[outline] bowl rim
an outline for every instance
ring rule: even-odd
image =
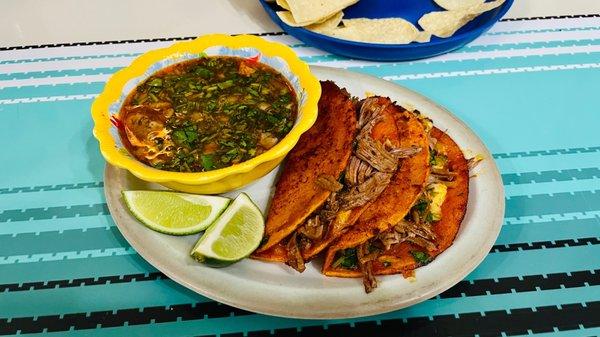
[[[311,127],[316,120],[318,111],[317,105],[321,92],[320,82],[310,71],[309,66],[296,55],[291,48],[280,43],[268,41],[259,37],[251,35],[241,35],[233,36],[222,34],[210,34],[202,36],[190,41],[179,42],[167,47],[148,51],[136,58],[126,67],[118,71],[107,81],[103,90],[96,98],[91,107],[92,118],[94,123],[93,134],[99,143],[100,150],[103,156],[108,163],[127,170],[142,180],[153,182],[174,182],[193,185],[200,185],[218,181],[228,176],[250,172],[259,165],[269,162],[284,156],[295,146],[301,135]],[[118,147],[110,132],[111,127],[109,107],[121,97],[122,89],[131,79],[144,75],[150,66],[161,60],[187,53],[201,53],[209,47],[222,46],[236,49],[249,47],[258,49],[262,55],[281,58],[288,66],[291,72],[296,75],[301,86],[306,93],[305,103],[298,112],[299,119],[296,124],[285,137],[272,148],[265,152],[249,160],[228,167],[206,172],[181,172],[161,170],[149,166],[139,161]]]

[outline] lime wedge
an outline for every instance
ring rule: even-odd
[[[212,224],[228,205],[230,200],[222,197],[198,195],[161,191],[122,191],[123,197],[129,209],[134,216],[146,226],[156,231],[167,234],[176,235],[185,235],[197,233],[205,229]]]
[[[192,257],[201,262],[214,266],[225,266],[238,261],[250,255],[259,245],[262,239],[264,231],[264,219],[260,211],[257,207],[246,194],[241,193],[220,216],[207,230],[194,247],[191,252]]]

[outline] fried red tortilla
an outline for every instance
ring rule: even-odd
[[[400,148],[418,147],[421,151],[407,158],[400,160],[400,167],[393,176],[390,183],[380,196],[373,202],[372,206],[367,208],[349,231],[334,241],[327,251],[322,272],[327,276],[350,277],[362,277],[362,271],[334,267],[333,263],[337,252],[344,249],[357,247],[380,233],[392,227],[405,217],[423,189],[428,177],[430,168],[428,138],[424,125],[414,113],[404,110],[395,116],[396,125],[399,131]]]
[[[327,232],[321,240],[317,241],[313,241],[309,248],[301,250],[303,258],[306,260],[313,258],[322,251],[347,230],[352,227],[361,215],[375,200],[371,201],[361,206],[345,211],[339,212],[333,221],[329,226]],[[373,128],[371,135],[373,139],[382,143],[389,141],[393,146],[397,147],[400,145],[399,140],[399,133],[395,121],[395,116],[402,114],[402,108],[396,105],[387,97],[372,97],[377,100],[377,105],[386,107],[381,113],[382,118]]]
[[[280,242],[275,245],[264,251],[258,253],[256,252],[251,255],[251,259],[252,258],[264,261],[273,262],[278,262],[285,263],[287,260],[287,250],[284,242]]]
[[[377,275],[394,274],[401,273],[406,274],[425,263],[416,261],[414,255],[424,251],[429,260],[440,254],[452,244],[466,212],[469,189],[469,171],[467,161],[458,145],[446,134],[435,127],[431,132],[431,136],[437,139],[437,143],[444,146],[448,160],[448,169],[456,174],[452,185],[448,188],[445,201],[442,205],[442,215],[441,220],[432,223],[431,228],[436,237],[435,243],[436,247],[432,251],[408,242],[404,242],[393,245],[373,262],[373,273]]]
[[[365,204],[345,211],[341,211],[337,213],[332,223],[327,226],[326,232],[320,240],[313,240],[309,247],[303,246],[298,248],[304,260],[308,260],[318,254],[355,222],[362,213],[372,202],[368,202]],[[399,144],[398,138],[399,136],[395,121],[394,116],[401,113],[400,108],[394,106],[389,98],[379,97],[373,97],[371,102],[376,106],[384,107],[380,113],[378,121],[373,127],[370,136],[375,140],[387,144],[392,147],[397,147]],[[288,262],[288,249],[285,247],[287,239],[280,242],[276,245],[265,251],[260,252],[253,257],[263,260],[283,262]]]
[[[297,144],[288,154],[284,169],[276,185],[276,189],[268,213],[265,231],[265,241],[251,257],[266,260],[280,261],[272,252],[268,252],[269,248],[275,246],[297,229],[305,220],[309,216],[325,202],[331,192],[317,186],[316,181],[319,176],[324,175],[339,177],[348,164],[357,130],[356,107],[349,94],[330,81],[321,82],[322,92],[318,105],[319,113],[315,124],[306,132],[302,135]]]

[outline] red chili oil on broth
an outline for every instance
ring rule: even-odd
[[[137,86],[127,98],[119,113],[119,117],[122,126],[119,131],[124,145],[135,158],[157,169],[184,172],[203,172],[230,166],[250,159],[266,151],[275,145],[292,129],[297,113],[297,100],[295,92],[286,78],[274,69],[262,63],[238,57],[216,56],[196,59],[175,64],[159,71]]]

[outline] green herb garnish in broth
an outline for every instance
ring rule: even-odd
[[[262,63],[237,57],[215,56],[196,59],[175,64],[159,71],[137,86],[127,98],[120,112],[121,127],[119,131],[126,148],[139,160],[161,170],[188,172],[202,172],[230,166],[250,159],[272,148],[292,129],[297,113],[297,97],[290,84],[282,74]]]

